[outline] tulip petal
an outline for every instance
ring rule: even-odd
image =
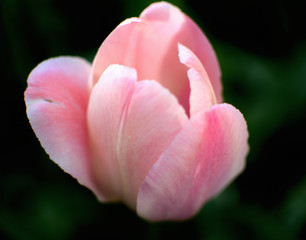
[[[88,82],[91,65],[83,59],[75,57],[59,57],[44,61],[35,68],[28,77],[28,87],[25,92],[25,99],[27,110],[27,114],[33,129],[41,144],[54,162],[58,164],[63,170],[70,174],[82,184],[94,191],[97,196],[99,196],[99,192],[92,181],[90,168],[89,151],[86,120],[86,110],[89,97]]]
[[[105,192],[105,195],[109,195],[109,201],[122,200],[135,210],[137,194],[140,186],[149,170],[154,163],[170,144],[178,132],[181,131],[183,125],[188,119],[182,107],[178,104],[177,100],[170,92],[155,81],[144,80],[136,83],[137,80],[136,71],[131,68],[119,65],[112,65],[105,70],[98,82],[93,89],[89,104],[88,115],[89,128],[93,151],[96,151],[93,158],[94,170],[97,181]]]
[[[248,149],[247,140],[248,134],[245,121],[241,113],[231,105],[225,104],[220,104],[212,107],[210,111],[206,112],[202,112],[191,119],[173,141],[170,146],[161,156],[153,166],[146,177],[140,188],[137,200],[137,213],[142,217],[151,221],[166,220],[181,220],[186,219],[192,216],[200,209],[204,202],[216,194],[223,188],[236,176],[241,172],[244,166],[244,162]]]
[[[211,82],[219,104],[222,100],[222,85],[220,79],[221,74],[218,61],[214,51],[208,39],[198,26],[186,15],[178,8],[167,2],[158,2],[152,4],[142,12],[140,18],[150,23],[152,29],[154,29],[159,36],[164,40],[164,36],[170,33],[172,38],[171,41],[172,54],[174,55],[178,43],[179,43],[185,46],[195,53],[206,70]],[[172,60],[175,57],[169,57],[168,60]]]
[[[138,79],[153,79],[157,81],[172,92],[176,96],[188,114],[189,112],[189,82],[186,73],[186,68],[180,62],[178,58],[177,45],[179,43],[183,44],[197,54],[211,79],[214,88],[219,102],[222,99],[221,94],[220,71],[215,54],[210,44],[197,25],[177,8],[169,3],[162,2],[150,5],[141,15],[140,18],[132,18],[125,21],[118,26],[105,40],[101,46],[94,60],[92,72],[93,85],[97,82],[104,71],[110,64],[119,64],[137,69]]]
[[[130,67],[135,67],[133,59],[137,56],[134,53],[136,52],[137,38],[137,31],[141,22],[138,18],[132,18],[124,21],[113,31],[110,34],[104,41],[100,47],[95,57],[93,62],[93,66],[91,74],[93,86],[98,82],[102,74],[110,64],[118,64]],[[132,45],[135,44],[135,46]]]
[[[98,82],[94,87],[91,94],[88,107],[88,125],[91,150],[91,156],[93,167],[93,171],[96,183],[102,191],[106,201],[120,201],[121,181],[121,174],[119,170],[119,163],[117,157],[117,143],[120,127],[121,129],[121,119],[123,118],[130,99],[135,82],[137,79],[136,70],[118,65],[112,65],[106,69]]]
[[[213,105],[217,103],[213,88],[211,85],[209,78],[203,66],[200,61],[191,50],[184,46],[180,44],[178,45],[179,51],[179,57],[181,62],[191,69],[188,70],[188,76],[190,83],[190,87],[191,91],[190,96],[190,115],[191,117],[204,110],[209,110]]]

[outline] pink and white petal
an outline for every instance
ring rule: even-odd
[[[155,81],[144,80],[136,84],[129,105],[123,124],[119,140],[120,144],[120,149],[119,156],[122,173],[125,185],[123,199],[131,208],[136,209],[136,200],[140,185],[144,180],[149,170],[155,162],[168,147],[176,135],[180,132],[184,125],[188,120],[187,116],[175,97],[170,92]]]
[[[185,64],[189,69],[187,73],[190,83],[190,87],[191,91],[190,96],[190,115],[191,117],[204,110],[208,111],[213,105],[217,103],[213,88],[211,84],[208,76],[202,64],[195,54],[189,49],[179,43],[178,47],[179,51],[179,56],[181,63]]]
[[[130,68],[119,65],[110,65],[104,72],[98,82],[94,87],[91,94],[88,107],[88,125],[91,150],[91,156],[93,167],[93,173],[96,183],[102,191],[106,201],[117,201],[121,200],[122,184],[122,175],[120,169],[120,165],[118,157],[118,153],[120,146],[118,142],[120,131],[122,127],[124,116],[130,100],[137,77],[135,69]]]
[[[135,84],[137,77],[134,69],[118,65],[111,65],[103,74],[101,78],[92,91],[88,112],[88,122],[92,146],[94,163],[93,162],[96,179],[105,195],[109,196],[109,200],[122,200],[135,210],[136,203],[136,199],[140,184],[144,179],[147,172],[160,155],[169,145],[175,136],[181,129],[187,118],[182,107],[178,103],[175,97],[167,90],[154,81],[142,81]]]
[[[176,45],[180,43],[187,47],[198,56],[202,64],[206,70],[214,90],[218,103],[222,102],[222,86],[220,78],[222,76],[216,55],[209,41],[198,25],[178,8],[166,2],[158,2],[152,4],[142,12],[140,18],[149,23],[151,28],[156,32],[154,33],[162,37],[164,43],[165,36],[169,36],[171,43],[168,48],[170,53],[165,56],[164,62],[173,61],[176,50]]]
[[[140,188],[137,200],[137,213],[142,217],[148,220],[154,221],[167,220],[183,220],[193,216],[199,211],[204,202],[218,193],[243,170],[248,149],[247,139],[248,135],[246,124],[242,114],[232,106],[227,104],[220,104],[212,107],[210,111],[206,112],[204,111],[191,119],[153,166],[146,177]]]
[[[86,119],[86,112],[89,95],[89,90],[87,87],[91,65],[83,59],[76,57],[59,57],[47,60],[39,64],[30,74],[28,78],[28,86],[25,92],[25,99],[27,110],[27,114],[33,129],[41,144],[54,162],[58,164],[63,170],[70,174],[82,184],[89,188],[100,198],[100,192],[93,183],[90,168],[89,149]]]

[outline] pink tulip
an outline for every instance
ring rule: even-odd
[[[206,201],[217,194],[243,170],[248,149],[247,139],[248,135],[246,123],[241,113],[231,105],[222,102],[219,64],[208,40],[196,24],[176,7],[168,3],[162,2],[150,5],[139,17],[125,20],[104,40],[91,66],[86,60],[76,57],[60,57],[49,59],[39,64],[28,77],[28,87],[25,93],[27,114],[33,129],[50,158],[82,184],[91,189],[101,202],[121,201],[136,211],[139,216],[151,221],[187,219],[195,215]]]

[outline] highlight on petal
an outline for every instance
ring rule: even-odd
[[[247,142],[248,134],[245,121],[241,113],[231,105],[225,104],[220,104],[212,107],[210,111],[206,112],[204,111],[192,118],[184,127],[182,131],[178,134],[169,147],[161,156],[152,167],[141,186],[137,200],[137,213],[142,217],[148,220],[154,221],[167,220],[183,220],[191,217],[198,212],[204,202],[215,195],[221,190],[241,172],[244,167],[245,158],[248,151],[248,146]]]
[[[136,83],[137,77],[134,69],[118,65],[112,65],[105,70],[98,82],[93,89],[89,104],[88,115],[88,121],[93,157],[93,170],[98,184],[110,201],[122,200],[135,210],[136,206],[136,200],[139,187],[151,167],[168,146],[187,120],[187,117],[183,109],[172,94],[155,81],[144,80]]]
[[[92,72],[92,77],[93,85],[96,84],[104,70],[111,64],[119,64],[137,69],[138,80],[153,79],[157,81],[175,95],[188,114],[189,112],[189,82],[186,73],[186,69],[180,62],[177,55],[177,44],[180,43],[187,47],[196,53],[206,70],[209,76],[219,103],[222,99],[221,95],[220,72],[218,63],[214,52],[210,44],[205,36],[196,24],[176,7],[168,3],[162,2],[150,5],[138,18],[127,19],[116,28],[105,40],[102,44],[94,60]]]
[[[179,51],[179,56],[181,63],[185,64],[189,68],[188,72],[188,76],[190,83],[190,87],[191,91],[190,96],[190,117],[204,110],[209,110],[213,105],[217,103],[216,97],[212,86],[209,78],[203,66],[200,61],[191,50],[184,46],[180,44],[178,45]]]
[[[28,86],[25,92],[25,99],[27,110],[27,114],[33,129],[41,144],[52,160],[60,166],[65,171],[70,174],[82,184],[89,188],[98,196],[100,195],[93,182],[91,177],[88,138],[87,134],[86,115],[87,104],[89,99],[88,80],[91,66],[86,60],[76,57],[60,57],[47,60],[39,64],[30,74],[28,78]]]

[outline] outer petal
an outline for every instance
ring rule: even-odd
[[[94,153],[94,169],[96,180],[109,197],[109,200],[124,200],[130,207],[135,209],[138,190],[148,171],[161,154],[166,149],[187,120],[187,117],[183,109],[178,103],[175,97],[167,90],[162,87],[156,82],[147,80],[136,83],[137,78],[135,70],[130,68],[118,65],[111,65],[103,74],[101,78],[94,88],[90,100],[88,112],[88,118],[89,128],[92,144],[92,149]]]
[[[62,169],[70,174],[82,184],[86,186],[95,192],[99,197],[99,194],[91,178],[89,152],[86,119],[86,112],[89,96],[89,92],[87,87],[91,65],[86,61],[80,58],[72,57],[59,57],[44,61],[35,68],[28,77],[28,87],[25,92],[25,99],[27,110],[27,114],[33,129],[47,153],[49,154],[51,159],[59,165]]]
[[[191,92],[190,97],[190,115],[191,117],[200,112],[204,110],[209,110],[213,105],[217,103],[213,88],[210,81],[208,76],[203,66],[200,61],[191,50],[184,46],[179,43],[179,57],[181,62],[191,69],[188,70],[188,76],[190,83]]]
[[[134,18],[126,20],[113,31],[102,44],[94,60],[92,76],[94,85],[96,83],[105,69],[111,64],[119,64],[135,68],[140,79],[154,79],[170,90],[178,98],[187,113],[189,108],[189,83],[186,75],[186,71],[185,67],[181,65],[177,56],[177,44],[182,43],[196,53],[208,72],[219,101],[221,101],[221,95],[220,72],[217,60],[213,50],[210,44],[197,25],[178,9],[169,3],[162,2],[150,5],[142,14],[140,18]]]
[[[182,220],[190,217],[194,215],[208,199],[216,194],[230,182],[236,175],[242,171],[246,154],[248,150],[247,139],[248,135],[245,121],[241,113],[236,109],[230,105],[226,104],[214,105],[209,112],[203,112],[197,115],[189,121],[157,162],[152,167],[141,186],[137,201],[137,211],[139,215],[146,219],[154,221],[161,220]]]

